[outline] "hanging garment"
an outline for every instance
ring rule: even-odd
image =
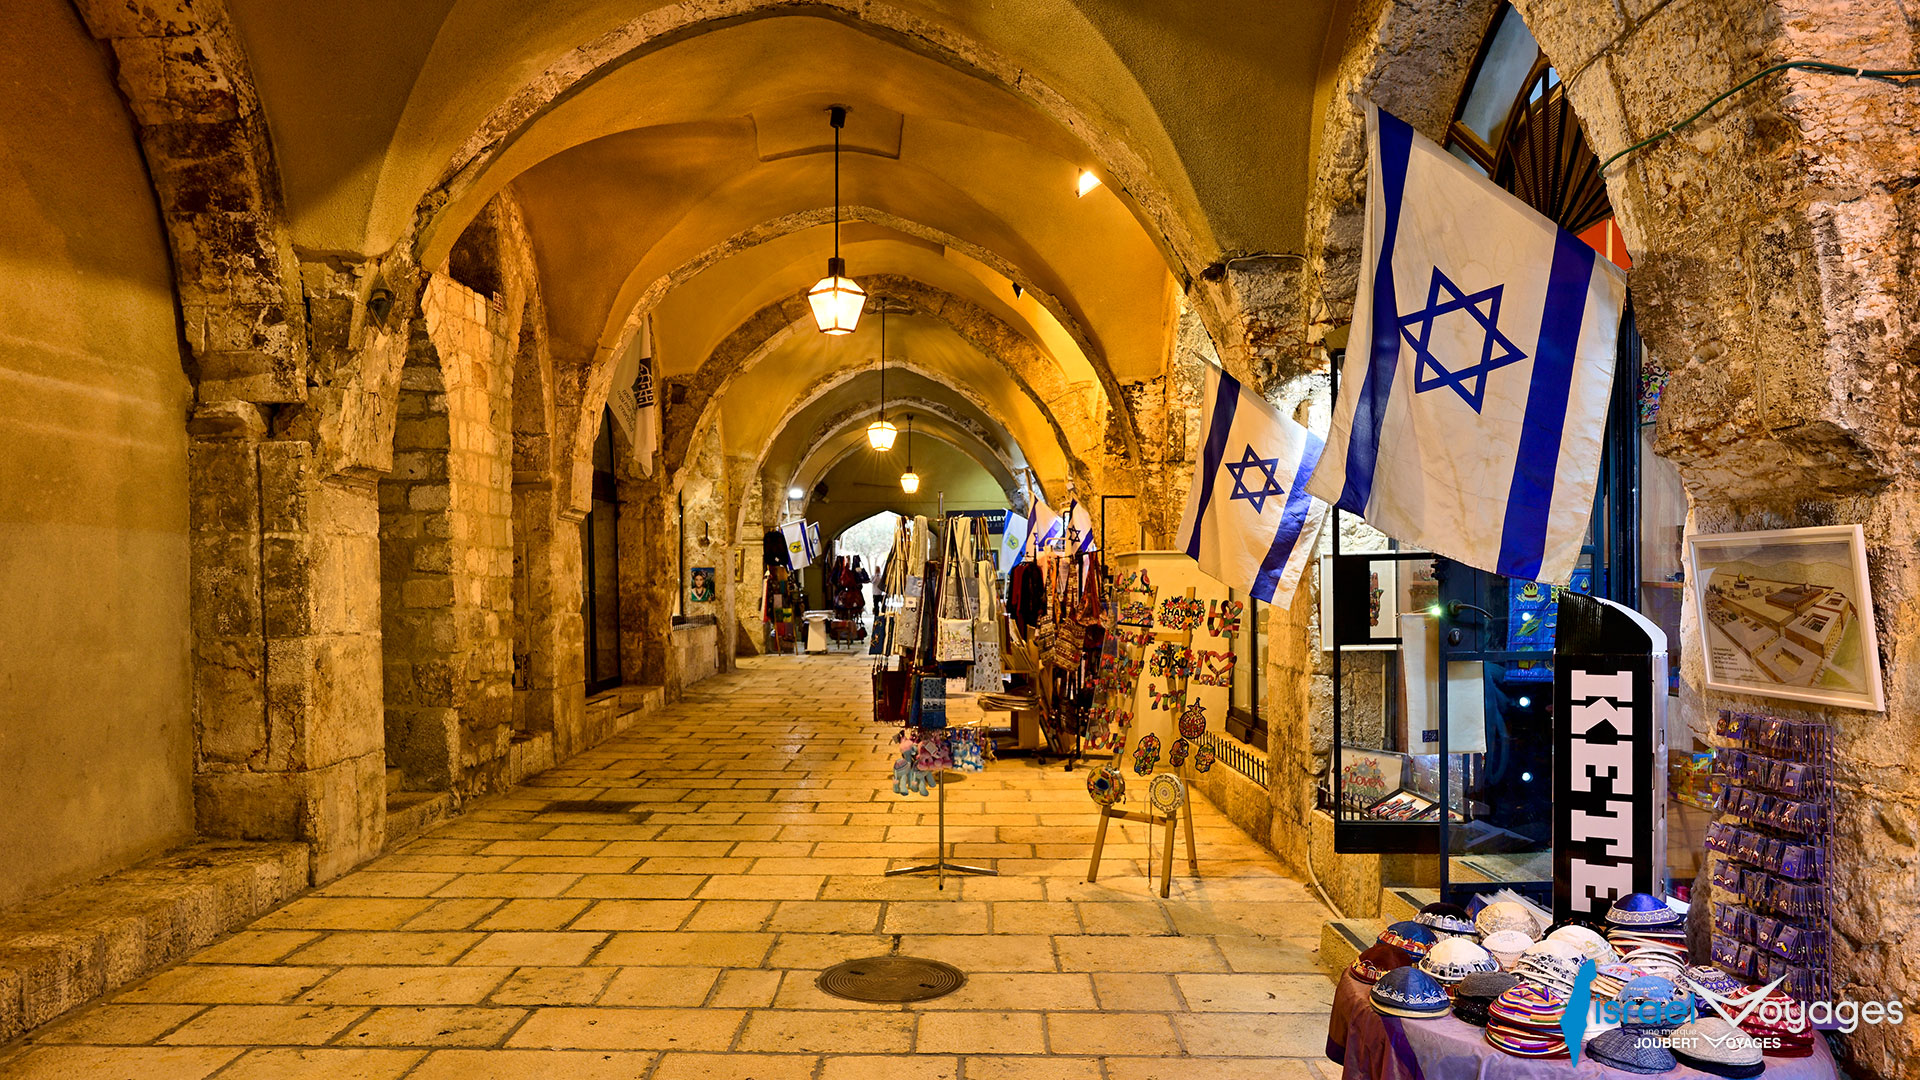
[[[774,566],[791,567],[784,535],[778,529],[767,531],[763,538],[763,565],[770,567]]]
[[[1039,625],[1047,610],[1047,598],[1041,572],[1033,561],[1024,561],[1015,566],[1009,576],[1007,609],[1016,624],[1024,628],[1031,628]]]

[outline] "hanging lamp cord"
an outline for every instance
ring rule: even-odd
[[[1692,114],[1661,131],[1626,148],[1603,161],[1600,166],[1602,172],[1624,157],[1668,138],[1695,122],[1719,104],[1762,79],[1783,71],[1800,70],[1888,82],[1897,86],[1912,85],[1902,80],[1920,77],[1920,69],[1882,69],[1857,67],[1812,60],[1792,60],[1767,67],[1713,98]]]
[[[830,121],[834,130],[834,256],[836,260],[840,257],[840,204],[841,196],[840,173],[841,137],[844,113],[836,107],[830,114]]]

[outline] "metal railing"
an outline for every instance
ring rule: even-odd
[[[1265,754],[1227,735],[1220,733],[1208,733],[1206,737],[1215,753],[1218,763],[1223,764],[1264,789],[1269,787],[1269,765]]]

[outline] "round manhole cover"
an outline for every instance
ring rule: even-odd
[[[959,969],[939,961],[903,956],[884,956],[848,961],[825,970],[817,980],[818,987],[827,993],[843,999],[876,1004],[892,1004],[931,1000],[954,992],[965,984],[966,977]]]

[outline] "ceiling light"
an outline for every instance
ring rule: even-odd
[[[906,416],[908,441],[906,448],[907,463],[905,471],[901,474],[900,482],[903,492],[910,495],[916,493],[920,484],[920,478],[913,470],[911,463],[911,413]]]
[[[804,499],[805,495],[804,489],[797,487],[793,487],[788,490],[788,497],[790,500],[797,501]]]
[[[894,444],[897,432],[895,426],[885,418],[885,402],[884,379],[886,348],[886,307],[880,306],[880,354],[879,365],[880,385],[878,418],[867,428],[867,435],[870,446],[876,451],[882,452],[889,451]]]
[[[834,130],[834,253],[829,261],[826,276],[814,285],[807,294],[819,329],[823,332],[835,335],[851,334],[855,329],[865,301],[865,291],[845,274],[845,262],[840,256],[840,135],[848,112],[845,106],[830,106],[830,122]]]
[[[1101,180],[1090,170],[1082,169],[1079,174],[1076,187],[1076,195],[1081,198],[1102,184]]]

